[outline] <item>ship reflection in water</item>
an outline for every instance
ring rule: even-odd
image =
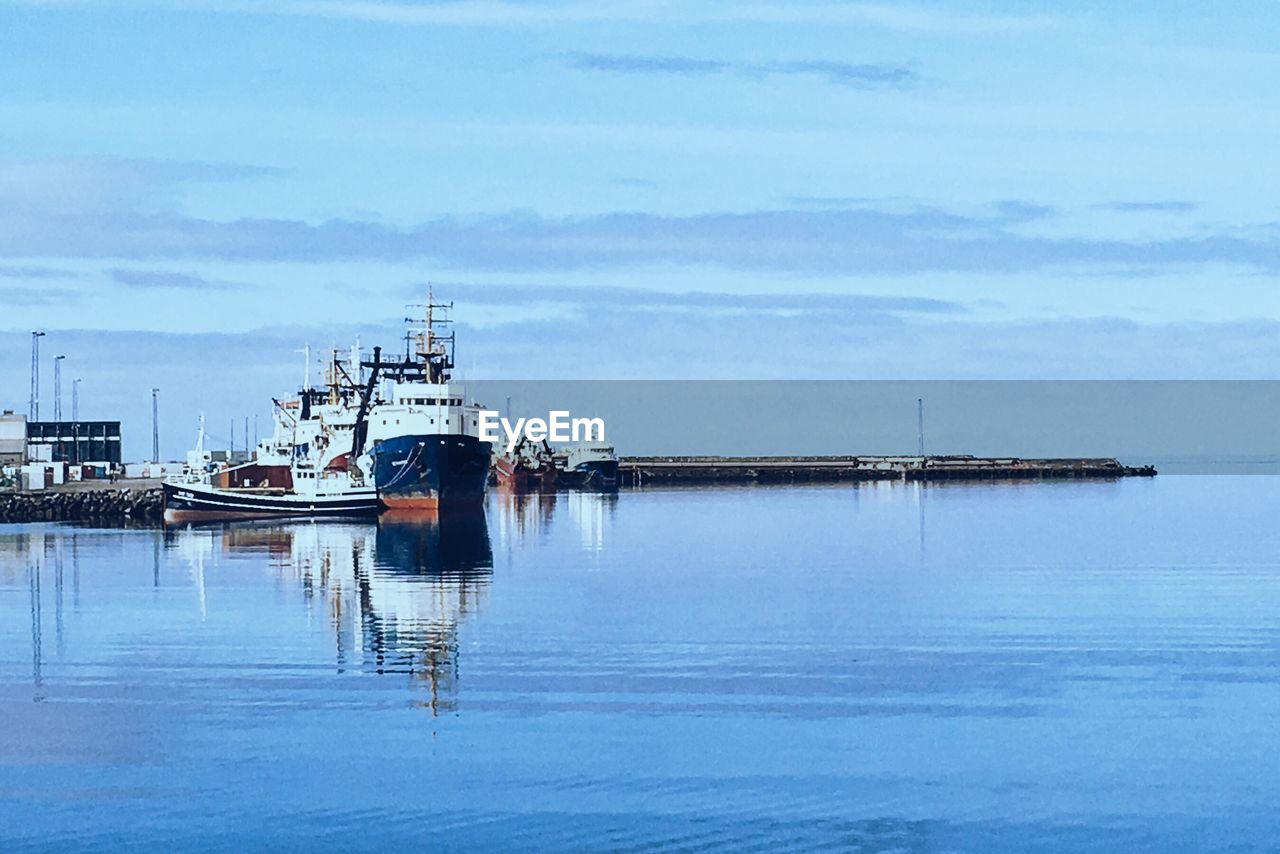
[[[267,554],[271,567],[303,588],[307,600],[321,607],[333,631],[336,661],[341,672],[356,666],[379,674],[407,674],[428,688],[429,698],[423,702],[435,713],[456,710],[459,626],[480,610],[493,575],[493,559],[485,516],[478,512],[440,517],[384,515],[376,524],[247,523],[211,528],[191,528],[167,533],[168,543],[190,562],[197,591],[203,591],[205,562],[216,550],[229,557]]]
[[[558,493],[530,494],[499,492],[492,498],[492,506],[496,512],[495,538],[502,547],[538,542],[550,532],[558,513],[566,513],[571,527],[579,531],[581,548],[586,552],[599,552],[605,545],[607,521],[616,515],[618,496],[616,492],[567,491]]]

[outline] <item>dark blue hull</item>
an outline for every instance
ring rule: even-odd
[[[392,509],[439,509],[480,506],[483,502],[491,457],[491,444],[459,433],[402,436],[376,442],[370,450],[375,484],[382,503]]]
[[[581,487],[591,489],[612,489],[618,486],[618,471],[619,465],[617,460],[600,460],[589,462],[581,463],[575,467],[574,471],[580,481]]]

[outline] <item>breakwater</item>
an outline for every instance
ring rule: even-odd
[[[776,456],[729,457],[718,456],[648,456],[620,458],[619,479],[623,486],[670,484],[744,483],[793,483],[890,480],[925,481],[1106,479],[1154,476],[1157,472],[1153,466],[1127,466],[1112,458],[1073,458],[1031,459],[1008,457],[940,456]]]
[[[139,490],[127,489],[90,489],[71,491],[52,490],[26,493],[0,494],[0,522],[75,521],[93,521],[116,522],[124,521],[159,522],[163,517],[163,494],[161,488]]]

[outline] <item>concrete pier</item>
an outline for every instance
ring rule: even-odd
[[[1132,467],[1124,465],[1114,458],[1069,458],[1039,459],[1004,457],[940,456],[650,456],[620,458],[619,481],[624,486],[724,483],[789,483],[894,480],[918,481],[1100,479],[1156,475],[1153,466]]]

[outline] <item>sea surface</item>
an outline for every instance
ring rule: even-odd
[[[0,849],[550,850],[1193,851],[1273,848],[1280,829],[1280,477],[1164,476],[1112,482],[653,490],[522,499],[492,496],[483,516],[354,524],[262,523],[176,529],[107,529],[59,524],[0,526]]]

